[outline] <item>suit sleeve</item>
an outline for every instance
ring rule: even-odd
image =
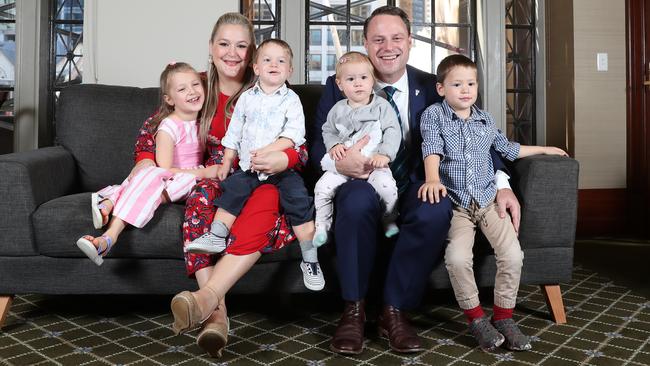
[[[336,85],[334,76],[330,76],[327,81],[316,109],[316,115],[312,130],[310,133],[311,148],[310,149],[310,161],[313,166],[315,172],[322,172],[320,165],[320,161],[325,154],[326,150],[322,135],[322,128],[327,119],[327,116],[331,108],[340,100],[344,98]]]

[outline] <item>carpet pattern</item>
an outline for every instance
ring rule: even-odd
[[[396,354],[387,350],[387,341],[377,336],[373,322],[367,326],[365,351],[359,356],[345,357],[331,353],[328,347],[342,304],[327,305],[323,295],[311,295],[301,304],[281,302],[275,307],[266,306],[275,299],[264,299],[265,304],[254,297],[235,300],[230,305],[230,340],[222,358],[212,359],[195,344],[196,331],[175,337],[171,329],[172,318],[168,309],[170,296],[127,297],[117,296],[60,296],[22,295],[15,298],[5,326],[0,332],[0,365],[301,365],[314,366],[339,365],[650,365],[650,301],[587,269],[576,267],[573,282],[561,285],[569,324],[557,325],[549,320],[543,296],[537,286],[521,286],[515,319],[523,331],[533,338],[533,350],[526,352],[512,352],[502,349],[490,354],[480,351],[469,333],[464,316],[456,306],[451,292],[438,292],[428,297],[420,310],[412,315],[413,323],[426,344],[426,351],[408,356]],[[491,303],[488,293],[483,303]]]

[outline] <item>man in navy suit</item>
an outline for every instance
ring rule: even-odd
[[[404,189],[400,189],[400,231],[389,258],[383,291],[383,306],[378,319],[379,334],[388,338],[391,350],[404,353],[417,352],[423,349],[420,339],[402,311],[417,307],[426,287],[428,277],[435,264],[442,256],[452,213],[452,202],[445,196],[439,203],[433,204],[418,199],[417,192],[425,179],[421,152],[420,115],[430,104],[442,101],[435,88],[436,79],[434,75],[407,65],[412,41],[408,16],[399,8],[385,5],[375,10],[364,24],[364,44],[376,74],[375,94],[388,99],[396,110],[402,124],[403,146],[407,153]],[[350,181],[341,186],[336,196],[336,215],[334,225],[338,271],[345,307],[329,348],[341,354],[357,354],[363,352],[365,313],[365,299],[378,246],[386,241],[380,239],[381,209],[380,202],[372,186],[364,179]],[[326,152],[322,137],[322,126],[331,107],[343,98],[333,76],[329,76],[318,106],[315,126],[312,132],[311,161],[318,163]],[[365,139],[347,151],[345,158],[336,162],[337,172],[351,177],[366,178],[372,169],[368,158],[360,154]],[[507,182],[507,175],[497,173],[497,180],[505,181],[506,189],[500,189],[496,199],[503,214],[508,209],[511,213],[516,229],[519,221],[519,205]],[[503,166],[497,157],[496,167]],[[503,187],[503,181],[496,186]]]

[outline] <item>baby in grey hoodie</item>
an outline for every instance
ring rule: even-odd
[[[360,152],[369,158],[374,169],[368,177],[368,182],[373,186],[385,208],[383,223],[386,237],[391,237],[398,233],[399,229],[395,223],[398,193],[396,184],[388,165],[395,158],[402,139],[398,118],[392,106],[384,99],[373,94],[374,78],[373,67],[368,58],[359,52],[348,52],[341,57],[336,66],[336,83],[347,98],[338,102],[332,107],[322,128],[323,140],[328,152],[320,162],[324,173],[316,184],[314,201],[316,212],[315,224],[316,228],[313,245],[319,246],[327,242],[328,234],[332,224],[333,202],[338,187],[352,178],[338,173],[335,168],[335,161],[343,158],[347,149],[365,136],[369,136],[369,142]]]

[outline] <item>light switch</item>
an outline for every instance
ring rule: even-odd
[[[597,53],[597,70],[600,71],[608,71],[608,54],[606,53]]]

